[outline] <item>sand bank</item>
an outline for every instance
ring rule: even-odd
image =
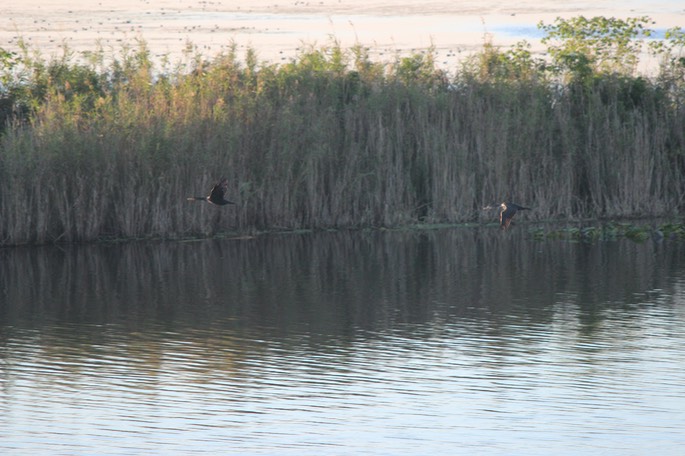
[[[663,29],[685,23],[685,8],[680,1],[666,0],[649,6],[646,1],[555,1],[551,0],[507,2],[488,0],[447,1],[335,0],[286,1],[280,0],[225,0],[221,1],[181,0],[63,1],[26,0],[0,5],[0,47],[16,51],[20,37],[46,55],[58,55],[62,44],[77,52],[94,50],[98,42],[107,50],[118,50],[123,43],[131,44],[135,38],[143,38],[155,56],[169,55],[175,61],[190,42],[204,55],[213,56],[234,41],[240,48],[251,47],[257,50],[260,59],[274,62],[287,61],[305,46],[327,44],[333,37],[345,47],[358,43],[372,48],[374,54],[389,60],[397,53],[408,53],[434,46],[439,64],[451,68],[463,55],[480,47],[486,38],[504,47],[526,38],[538,50],[540,35],[535,27],[540,20],[550,23],[558,16],[567,17],[583,14],[587,16],[601,15],[619,17],[647,15],[655,20],[654,28]]]

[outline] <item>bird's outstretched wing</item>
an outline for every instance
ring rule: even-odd
[[[225,193],[227,189],[227,179],[222,179],[221,181],[214,185],[210,193],[209,198],[211,200],[215,200],[219,201],[224,199]]]
[[[209,196],[208,201],[214,204],[221,205],[231,204],[235,204],[235,203],[224,198],[228,187],[228,183],[227,179],[223,178],[213,187]]]

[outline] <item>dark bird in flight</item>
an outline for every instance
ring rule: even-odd
[[[530,210],[530,208],[521,206],[514,203],[508,202],[504,202],[499,206],[500,210],[500,229],[504,230],[508,229],[511,222],[515,214],[520,210]]]
[[[225,199],[225,194],[228,187],[228,182],[226,178],[222,178],[212,189],[208,196],[200,196],[188,197],[187,200],[192,201],[200,200],[201,201],[206,201],[209,203],[217,205],[221,205],[236,204],[233,202]]]

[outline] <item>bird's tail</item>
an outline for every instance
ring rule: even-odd
[[[195,196],[193,197],[188,197],[187,200],[190,201],[195,201],[197,200],[202,201],[206,200],[206,197]]]

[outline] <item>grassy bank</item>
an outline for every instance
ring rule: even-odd
[[[456,223],[496,216],[479,208],[507,198],[536,207],[529,219],[646,216],[669,216],[685,210],[685,84],[676,59],[652,79],[617,72],[555,73],[527,55],[488,47],[452,75],[435,67],[430,52],[396,60],[390,64],[371,61],[363,47],[346,50],[335,45],[309,50],[293,62],[282,65],[259,64],[252,53],[242,57],[231,52],[208,59],[192,56],[177,65],[154,65],[143,45],[113,56],[95,51],[87,63],[66,56],[48,61],[31,56],[6,54],[1,109],[6,119],[0,138],[0,245],[89,240],[104,237],[175,237],[212,234],[218,230],[245,232],[268,229],[388,226],[410,223]],[[186,201],[186,196],[204,194],[219,177],[229,178],[229,196],[238,206],[218,207]]]

